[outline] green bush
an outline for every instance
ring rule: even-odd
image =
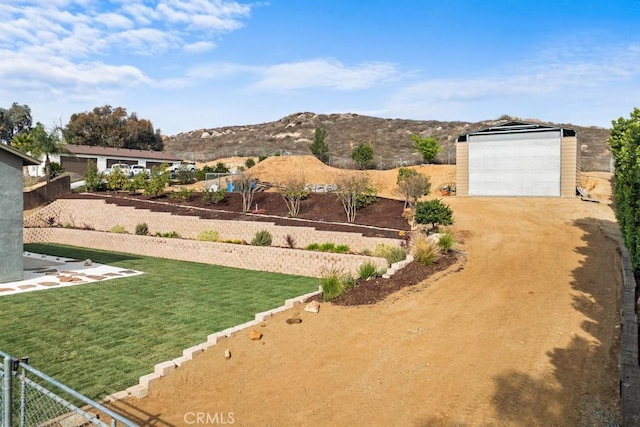
[[[196,238],[197,241],[204,241],[217,242],[219,239],[219,235],[217,231],[212,229],[211,230],[207,230],[200,232]]]
[[[322,288],[323,298],[325,300],[333,299],[343,294],[347,290],[354,287],[356,284],[356,278],[349,274],[345,274],[342,270],[334,267],[323,272],[319,280],[319,283]]]
[[[366,280],[378,276],[378,271],[376,266],[373,262],[369,261],[367,261],[360,265],[360,266],[358,270],[358,275],[361,279],[365,279]]]
[[[320,250],[320,244],[316,243],[312,243],[306,246],[305,250],[316,251]]]
[[[176,178],[181,185],[191,184],[191,183],[195,182],[196,178],[195,177],[195,172],[187,169],[181,168],[176,172]]]
[[[415,222],[419,224],[432,224],[432,231],[437,231],[440,225],[453,225],[453,213],[450,207],[438,199],[425,201],[416,203],[415,207],[414,218]]]
[[[412,253],[415,261],[416,261],[423,265],[428,266],[432,264],[437,258],[439,254],[439,248],[437,243],[433,240],[427,239],[424,235],[420,234],[414,238],[413,243]]]
[[[342,244],[340,245],[336,245],[333,251],[333,252],[338,253],[348,253],[350,249],[348,245]]]
[[[256,246],[270,246],[272,243],[272,237],[270,233],[266,230],[262,230],[257,232],[251,242],[251,245]]]
[[[252,158],[247,158],[245,162],[245,167],[248,169],[254,166],[255,166],[255,160]]]
[[[155,236],[157,237],[170,238],[179,238],[181,237],[178,233],[174,231],[170,231],[170,232],[163,233],[159,232],[156,232]]]
[[[407,252],[405,248],[400,247],[381,243],[377,245],[372,254],[375,257],[381,257],[386,259],[391,264],[401,261],[406,259]]]
[[[111,234],[112,233],[123,234],[127,234],[127,232],[124,226],[120,225],[116,225],[110,229]]]
[[[224,200],[226,196],[225,197],[225,193],[222,189],[215,191],[214,191],[210,189],[203,192],[202,198],[204,202],[216,204]]]
[[[102,173],[98,171],[96,163],[89,160],[87,160],[87,167],[83,177],[85,184],[86,189],[91,192],[99,190],[102,185],[103,175]]]
[[[147,235],[149,234],[148,225],[145,223],[140,223],[136,225],[135,230],[135,234],[138,235]]]
[[[455,239],[451,231],[447,230],[440,237],[438,243],[438,245],[441,251],[446,253],[451,251],[455,245]]]
[[[117,168],[116,169],[112,169],[110,174],[106,176],[107,186],[110,190],[123,190],[128,181],[128,177],[121,169]]]
[[[321,244],[319,250],[323,252],[334,252],[335,248],[335,244],[330,242],[326,242],[326,243]]]

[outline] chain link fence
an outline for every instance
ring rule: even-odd
[[[75,427],[94,425],[99,426],[137,426],[135,424],[96,402],[86,397],[30,366],[27,359],[16,359],[0,350],[0,356],[3,362],[0,368],[0,379],[2,386],[2,392],[0,396],[0,427],[27,427],[31,426],[48,427],[60,426]]]

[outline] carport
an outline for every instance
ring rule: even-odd
[[[579,155],[576,132],[572,129],[522,122],[511,122],[460,135],[457,140],[456,147],[457,167],[456,172],[457,196],[519,196],[574,197],[579,183]]]

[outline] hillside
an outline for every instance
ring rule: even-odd
[[[455,163],[455,150],[454,143],[458,135],[496,125],[514,119],[507,116],[498,120],[490,120],[472,123],[455,121],[451,122],[392,119],[385,119],[348,113],[344,114],[317,114],[306,112],[290,115],[274,122],[252,125],[223,127],[190,131],[164,138],[165,150],[183,158],[202,162],[235,156],[284,155],[310,155],[309,147],[312,142],[316,125],[327,129],[326,143],[329,147],[330,164],[337,167],[352,167],[351,150],[361,142],[372,142],[375,152],[375,168],[386,169],[406,164],[417,164],[421,162],[421,157],[413,152],[411,138],[412,133],[424,136],[434,135],[443,145],[444,149],[437,159],[437,163]],[[569,124],[544,123],[575,129],[582,149],[582,170],[608,171],[610,154],[606,143],[610,129],[595,127],[586,127]],[[529,122],[540,122],[534,119],[524,119]]]

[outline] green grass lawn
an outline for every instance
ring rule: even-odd
[[[207,335],[253,319],[256,313],[283,305],[285,299],[316,290],[319,282],[314,278],[245,270],[209,265],[47,244],[26,244],[25,251],[79,259],[89,259],[99,263],[142,271],[143,275],[69,287],[10,295],[0,297],[0,349],[16,357],[28,356],[32,366],[92,398],[96,399],[137,384],[139,376],[151,373],[155,364],[182,356],[183,349],[205,342]]]

